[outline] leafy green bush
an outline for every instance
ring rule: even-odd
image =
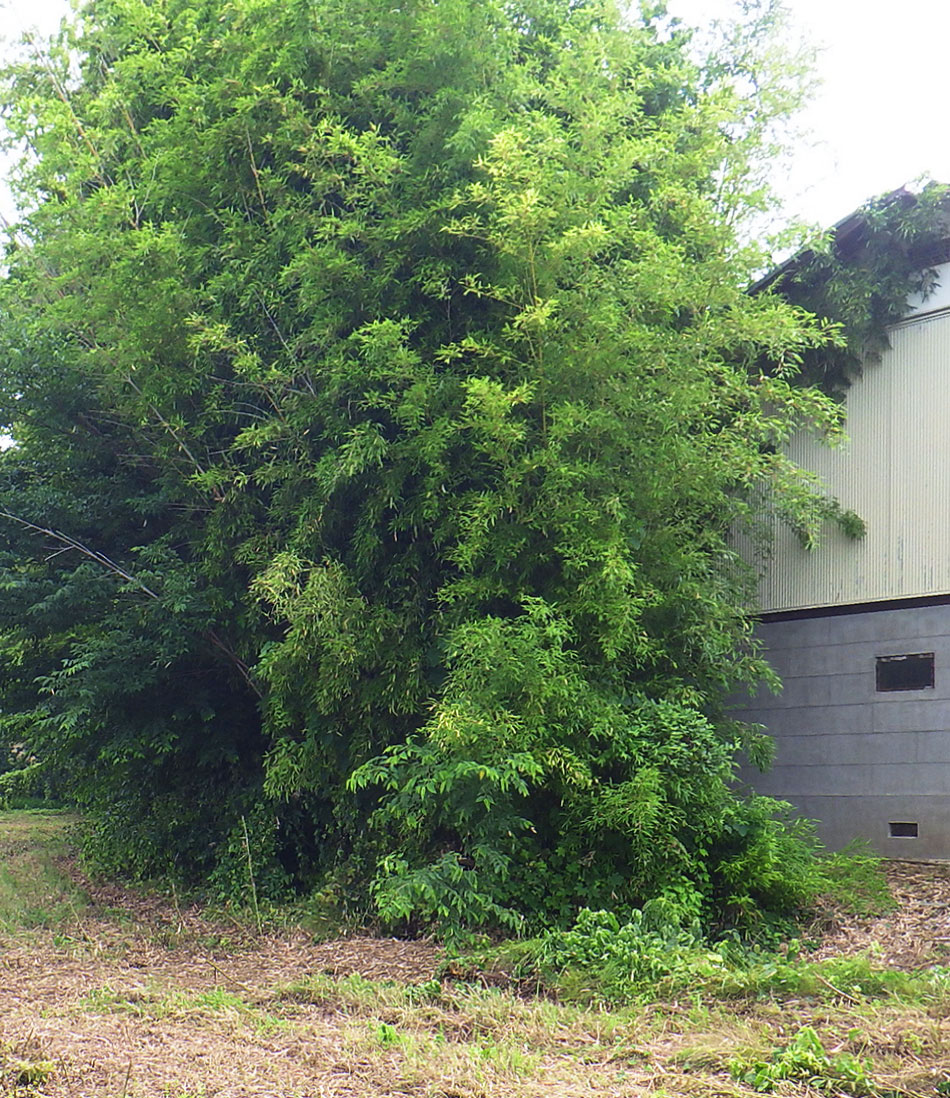
[[[291,892],[292,879],[280,863],[280,821],[273,808],[264,801],[257,804],[249,817],[242,816],[215,852],[214,868],[209,877],[208,886],[211,897],[223,901],[253,901],[254,907],[262,899],[274,901],[288,898]]]
[[[537,960],[540,970],[557,973],[557,987],[573,996],[585,986],[598,997],[613,1000],[629,1000],[645,993],[652,995],[660,983],[665,986],[696,977],[703,970],[722,964],[722,958],[704,945],[700,928],[696,921],[686,930],[669,919],[661,905],[647,904],[644,909],[631,911],[629,921],[621,923],[613,912],[581,910],[572,929],[562,932],[551,932],[542,938]]]
[[[623,923],[613,913],[583,911],[568,931],[550,931],[538,938],[510,941],[449,956],[444,974],[464,979],[483,979],[541,989],[569,1001],[626,1003],[700,994],[714,1000],[781,999],[792,998],[830,1002],[837,1000],[902,998],[928,1004],[945,1003],[950,995],[946,971],[936,968],[915,973],[881,967],[864,955],[815,961],[794,953],[751,948],[730,940],[708,943],[695,928],[684,930],[666,923],[650,928],[650,916],[636,911]]]
[[[757,925],[752,936],[741,936],[735,928],[720,940],[710,936],[700,895],[681,884],[623,916],[608,910],[582,909],[570,929],[548,931],[538,937],[491,946],[453,958],[446,971],[474,976],[479,973],[545,988],[568,1000],[625,1002],[701,991],[707,996],[722,999],[789,997],[822,999],[899,996],[943,1002],[947,995],[946,974],[938,968],[914,974],[882,967],[863,955],[812,961],[797,939],[779,942],[777,926],[764,936]],[[881,875],[870,875],[875,859],[861,859],[856,877],[875,892]],[[868,911],[866,894],[849,890],[848,896]],[[842,858],[834,857],[834,874],[841,873]]]
[[[890,890],[881,868],[883,859],[869,849],[866,843],[856,842],[841,851],[824,853],[815,868],[818,876],[817,894],[836,909],[852,914],[865,916],[886,913],[896,907],[896,901]]]
[[[754,924],[762,910],[789,913],[815,896],[814,837],[769,800],[737,801],[731,784],[736,750],[750,739],[727,718],[725,698],[771,673],[751,640],[753,575],[737,555],[731,531],[752,526],[763,496],[809,540],[841,512],[783,453],[782,441],[801,428],[838,435],[841,407],[795,377],[804,355],[839,342],[832,324],[745,287],[768,256],[748,241],[770,200],[763,180],[799,82],[798,60],[783,57],[780,5],[755,6],[705,55],[661,6],[563,0],[309,0],[94,0],[50,48],[29,51],[4,74],[4,123],[29,152],[15,181],[23,215],[0,267],[0,419],[19,444],[0,453],[0,734],[54,769],[89,819],[85,850],[109,868],[242,888],[242,816],[248,820],[253,863],[269,888],[344,888],[373,897],[386,924],[445,931],[569,925],[581,906],[630,911],[664,896],[707,922]]]
[[[26,765],[0,772],[0,808],[34,808],[55,806],[60,803],[56,795],[56,783],[50,781],[47,767],[37,761]]]

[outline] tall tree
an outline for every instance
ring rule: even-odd
[[[19,179],[23,207],[0,296],[3,415],[19,444],[0,459],[4,554],[2,706],[7,735],[65,774],[91,819],[90,850],[107,863],[144,872],[210,873],[220,889],[234,887],[245,824],[274,891],[289,883],[370,889],[385,917],[470,925],[565,918],[580,904],[631,905],[667,891],[689,907],[747,909],[799,899],[801,882],[776,864],[805,850],[762,800],[739,800],[728,786],[741,733],[723,714],[727,692],[766,673],[750,645],[749,579],[728,538],[765,490],[806,528],[827,510],[779,446],[799,426],[837,430],[836,406],[794,379],[802,353],[829,340],[829,327],[772,295],[743,292],[760,254],[742,243],[768,196],[759,185],[774,126],[792,104],[774,36],[778,13],[766,5],[703,61],[687,33],[656,7],[635,18],[600,0],[401,0],[383,10],[375,0],[92,0],[61,39],[8,72],[8,124],[27,149]]]

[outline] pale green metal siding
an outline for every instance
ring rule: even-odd
[[[912,318],[890,331],[891,347],[852,384],[846,399],[849,444],[832,450],[807,434],[794,438],[788,452],[798,464],[820,475],[829,492],[864,519],[868,530],[864,540],[851,541],[838,531],[828,529],[819,549],[806,552],[788,529],[777,529],[772,561],[760,586],[760,605],[765,612],[852,604],[950,593],[950,312],[944,311]]]

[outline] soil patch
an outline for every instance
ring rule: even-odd
[[[950,863],[926,863],[894,861],[885,864],[884,870],[896,904],[894,910],[876,918],[836,916],[834,922],[824,930],[820,947],[815,954],[816,958],[869,953],[883,965],[910,970],[950,962]]]
[[[202,910],[88,879],[69,860],[57,863],[88,904],[56,927],[0,935],[0,1098],[406,1098],[579,1098],[583,1095],[743,1098],[754,1092],[730,1076],[729,1059],[736,1049],[758,1049],[765,1058],[802,1025],[816,1025],[830,1048],[874,1055],[876,1072],[893,1071],[895,1094],[933,1098],[936,1085],[950,1078],[950,1017],[912,1006],[897,1016],[861,1016],[859,1036],[848,1003],[663,1004],[625,1012],[584,1010],[493,989],[434,983],[443,952],[433,943],[357,936],[316,943],[301,932],[257,936],[241,923],[209,919]],[[817,956],[873,951],[882,963],[909,968],[935,963],[950,940],[950,867],[895,862],[886,870],[899,907],[878,919],[839,919],[828,930]]]

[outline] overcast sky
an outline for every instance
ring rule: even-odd
[[[786,0],[797,29],[819,49],[818,74],[823,84],[818,96],[801,120],[810,137],[802,141],[792,171],[779,180],[790,214],[828,226],[869,198],[924,176],[950,182],[950,149],[944,109],[949,81],[946,62],[947,44],[950,39],[950,0],[906,0],[900,5],[872,0]],[[0,3],[0,27],[7,38],[32,25],[51,31],[68,7],[67,0],[8,0]],[[735,10],[734,0],[668,0],[670,10],[688,22],[701,24]],[[0,208],[9,210],[8,199],[1,195]]]
[[[945,110],[948,89],[947,46],[950,41],[950,2],[946,0],[905,0],[901,5],[875,0],[785,0],[796,28],[818,51],[817,72],[821,85],[816,98],[800,119],[811,138],[802,142],[793,173],[779,181],[792,213],[829,226],[873,196],[892,190],[923,176],[950,183],[950,143]],[[694,25],[735,9],[731,0],[669,0],[669,9]]]

